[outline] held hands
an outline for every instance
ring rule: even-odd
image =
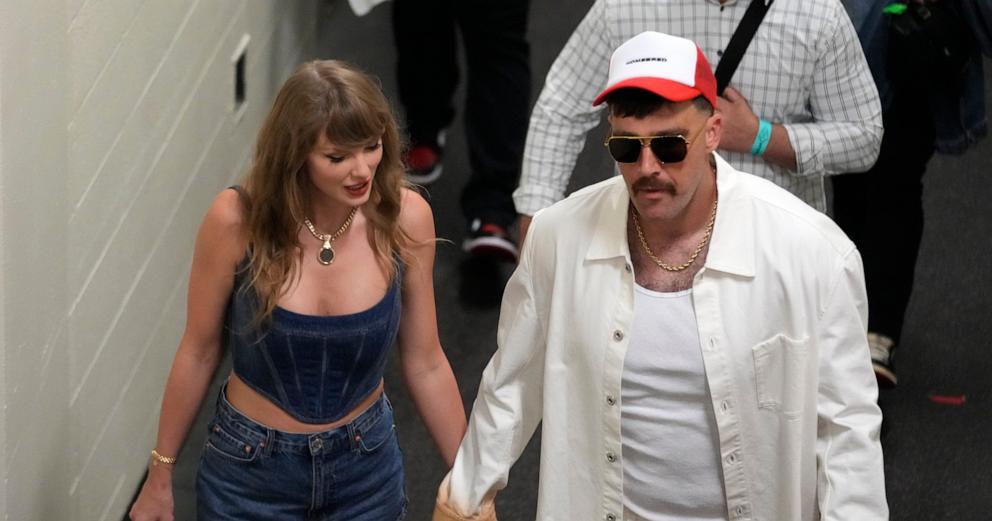
[[[170,466],[153,463],[149,468],[149,472],[137,499],[129,512],[130,521],[174,521],[174,499],[172,489],[172,470]]]
[[[493,497],[485,500],[479,513],[472,516],[465,516],[456,511],[450,503],[448,495],[450,474],[444,478],[444,479],[439,487],[434,511],[432,521],[497,521]]]
[[[730,151],[746,153],[750,153],[759,127],[759,119],[754,113],[748,101],[735,88],[727,87],[721,96],[717,98],[717,108],[723,115],[723,125],[719,148]]]

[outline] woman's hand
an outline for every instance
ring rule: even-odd
[[[149,469],[148,476],[144,483],[137,499],[130,510],[129,515],[131,521],[174,521],[174,499],[172,489],[172,467],[160,464],[153,464]]]

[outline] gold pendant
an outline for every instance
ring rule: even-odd
[[[318,253],[317,257],[319,262],[323,265],[329,265],[333,263],[335,257],[335,253],[331,245],[331,241],[329,239],[324,241],[321,249]]]

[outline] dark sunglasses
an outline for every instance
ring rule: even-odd
[[[611,135],[606,138],[604,144],[615,161],[622,163],[637,163],[642,148],[649,147],[657,159],[662,163],[678,163],[685,159],[689,148],[692,142],[682,135],[636,136],[617,136]]]

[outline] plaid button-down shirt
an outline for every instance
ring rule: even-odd
[[[735,168],[773,181],[820,211],[825,211],[824,175],[867,170],[875,162],[882,134],[881,110],[878,95],[854,28],[839,0],[777,0],[772,4],[730,83],[743,94],[759,117],[784,126],[796,155],[797,171],[791,171],[748,154],[720,151]],[[721,6],[717,0],[597,0],[566,44],[548,73],[545,85],[532,114],[526,144],[520,185],[513,196],[518,212],[530,215],[562,198],[588,131],[599,123],[601,107],[592,108],[592,101],[607,83],[610,56],[615,48],[634,35],[650,30],[684,37],[696,41],[714,68],[748,6],[747,0],[734,0]]]

